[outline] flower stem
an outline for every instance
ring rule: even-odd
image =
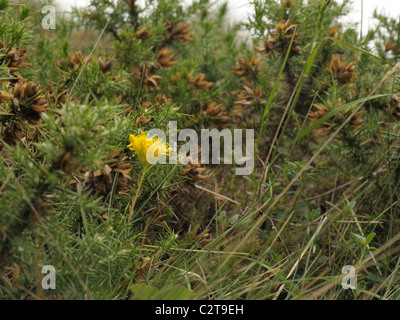
[[[137,188],[136,193],[133,199],[132,198],[132,203],[130,209],[130,214],[128,218],[128,222],[130,222],[134,214],[134,208],[138,197],[140,193],[143,182],[146,174],[153,166],[154,165],[150,166],[146,165],[143,165],[143,171]]]

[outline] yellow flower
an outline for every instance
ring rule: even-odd
[[[148,138],[146,132],[142,132],[137,135],[130,134],[129,139],[130,143],[127,147],[131,150],[135,151],[135,153],[138,157],[140,162],[143,164],[153,163],[160,157],[168,155],[171,148],[168,148],[168,144],[160,140],[156,136],[154,139]]]

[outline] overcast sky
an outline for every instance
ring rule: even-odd
[[[363,25],[363,34],[370,28],[373,28],[374,25],[372,17],[373,10],[377,7],[380,12],[384,12],[390,16],[398,18],[400,14],[400,0],[364,0],[363,3],[364,18]],[[232,17],[236,20],[246,19],[246,17],[251,10],[251,7],[248,0],[228,0],[229,8]],[[350,21],[354,22],[361,21],[361,6],[362,0],[353,0],[353,6],[349,15]],[[65,6],[67,10],[72,6],[87,6],[90,2],[90,0],[58,0],[57,2]],[[342,0],[338,0],[340,3]]]

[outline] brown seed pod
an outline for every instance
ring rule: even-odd
[[[211,82],[205,81],[205,74],[201,74],[199,75],[194,79],[192,79],[192,78],[194,71],[195,70],[191,70],[187,76],[187,82],[191,84],[194,84],[196,88],[206,90],[208,90],[214,84]]]
[[[24,97],[24,93],[25,87],[23,82],[21,81],[20,83],[19,81],[15,87],[14,92],[14,97],[17,98],[22,98]]]
[[[164,94],[158,94],[155,98],[155,102],[161,104],[171,105],[172,101],[172,99],[171,98],[167,98]]]
[[[57,104],[63,104],[67,101],[68,95],[68,91],[69,91],[68,89],[64,91],[59,95],[58,96],[56,100],[57,102]]]
[[[3,101],[9,100],[13,99],[13,94],[3,91],[0,91],[0,100]]]
[[[6,57],[9,61],[8,67],[14,69],[14,71],[18,70],[18,68],[24,68],[30,66],[31,66],[31,64],[25,63],[24,60],[26,56],[26,50],[22,48],[18,48],[12,47],[8,52],[6,56]]]
[[[139,30],[135,33],[135,36],[136,38],[141,40],[145,40],[149,39],[152,35],[152,33],[148,31],[147,32],[147,27],[143,28]]]
[[[252,58],[251,60],[247,58],[245,59],[238,59],[237,61],[239,65],[240,66],[232,66],[233,74],[238,77],[248,77],[252,75],[254,75],[255,76],[260,69],[260,63],[262,60],[262,56],[257,57],[257,54],[255,53]]]
[[[40,87],[41,86],[38,86],[32,82],[31,82],[27,84],[24,91],[25,97],[30,98],[34,96],[38,91]]]
[[[294,25],[290,19],[286,20],[282,19],[276,26],[274,31],[270,32],[271,37],[267,41],[264,45],[264,53],[272,53],[278,49],[280,49],[282,54],[286,55],[290,45],[293,36],[293,41],[289,56],[293,56],[300,55],[300,46],[299,39],[301,34],[297,33],[296,29],[297,25]]]
[[[169,67],[173,66],[177,64],[177,61],[173,60],[173,56],[171,52],[168,48],[164,48],[158,53],[157,57],[157,61],[161,66],[165,67]]]
[[[364,121],[364,120],[360,118],[363,113],[363,111],[360,111],[358,112],[351,118],[350,123],[351,126],[356,127],[360,126]]]
[[[82,60],[82,53],[80,52],[78,52],[74,54],[70,53],[68,55],[68,63],[67,67],[71,69],[72,69],[81,64]],[[62,65],[62,62],[61,63]]]
[[[236,125],[240,125],[242,123],[244,114],[244,108],[241,106],[234,106],[233,110],[234,114],[235,123]]]
[[[241,106],[247,106],[251,104],[265,104],[266,102],[264,98],[264,94],[260,86],[257,86],[254,90],[248,86],[247,85],[243,85],[241,89],[242,90],[234,91],[231,93],[236,94],[239,100],[235,101],[234,103]]]
[[[124,0],[126,4],[127,2],[128,6],[133,7],[132,1],[130,0]]]
[[[147,91],[150,87],[157,91],[161,89],[158,86],[162,78],[161,76],[155,75],[148,76],[148,70],[147,63],[148,62],[145,61],[141,62],[138,68],[134,67],[131,68],[131,72],[135,75],[136,80],[137,80],[143,83],[143,88]]]
[[[107,157],[107,163],[99,170],[93,171],[86,169],[82,169],[78,175],[74,175],[75,180],[70,182],[71,185],[76,185],[80,181],[87,181],[86,185],[95,193],[98,193],[102,195],[106,195],[112,191],[116,180],[116,190],[121,194],[126,194],[126,190],[128,189],[128,183],[131,179],[129,175],[132,169],[130,162],[125,162],[129,157],[125,154],[122,149],[117,150]]]
[[[63,156],[63,157],[60,164],[60,169],[64,172],[68,173],[69,171],[69,165],[71,157],[71,153],[70,152],[66,152]]]
[[[329,113],[329,109],[326,107],[322,105],[318,104],[314,104],[313,106],[316,110],[315,112],[311,112],[310,111],[309,116],[314,122],[318,120],[324,116]]]
[[[351,108],[342,111],[337,114],[336,118],[324,122],[315,129],[312,133],[314,136],[318,136],[322,137],[328,135],[333,126],[342,124],[350,115],[357,107],[357,104]],[[314,123],[321,119],[324,116],[328,114],[330,110],[326,106],[318,104],[313,105],[315,111],[309,113],[309,117],[312,123]],[[365,121],[361,117],[364,111],[359,111],[353,115],[348,125],[352,127],[358,127]],[[347,103],[345,101],[341,102],[340,98],[335,108],[338,108]]]
[[[290,8],[294,2],[294,0],[281,0],[282,5],[287,8]]]
[[[231,120],[226,111],[226,108],[221,104],[217,104],[216,102],[212,102],[206,106],[204,113],[205,118],[216,124],[221,127],[225,127],[228,126]]]
[[[12,274],[11,279],[12,283],[15,284],[19,281],[19,278],[21,274],[21,270],[18,264],[14,263],[12,267],[10,269],[12,270]]]
[[[171,82],[175,84],[181,80],[181,74],[178,72],[176,72],[176,73],[172,75],[170,79],[171,79]]]
[[[330,27],[329,33],[329,37],[333,38],[335,37],[337,32],[338,32],[339,28],[337,25],[335,26],[331,28]]]
[[[196,225],[192,230],[188,232],[184,235],[184,239],[191,241],[193,243],[198,243],[204,245],[205,245],[211,242],[212,240],[210,237],[209,231],[210,230],[206,229],[202,232],[198,232],[200,226],[198,225]]]
[[[343,84],[347,84],[356,80],[358,76],[355,72],[354,74],[355,67],[353,62],[347,64],[344,62],[342,62],[340,56],[336,55],[332,55],[331,61],[330,62],[329,67],[325,68],[325,71],[329,74],[334,75],[339,82],[339,83]]]
[[[398,94],[393,94],[389,103],[388,104],[388,110],[391,115],[398,120],[400,120],[400,95]]]
[[[390,39],[386,41],[384,45],[385,47],[385,52],[392,51],[397,47],[397,44],[396,43],[392,43]]]
[[[112,63],[111,61],[104,61],[101,56],[100,58],[99,56],[98,61],[99,66],[103,73],[105,73],[109,71],[111,69]]]
[[[168,20],[166,21],[167,27],[168,32],[169,30],[169,34],[167,38],[171,40],[176,40],[193,41],[194,39],[190,37],[190,25],[182,22],[179,22],[176,26],[172,21]]]
[[[46,99],[42,97],[38,97],[38,98],[34,100],[30,106],[31,109],[36,112],[40,112],[47,111],[48,109],[49,104],[47,100]]]
[[[160,89],[158,85],[163,77],[157,75],[153,75],[149,77],[147,77],[143,80],[144,88],[147,90],[148,87],[151,87],[158,91]]]
[[[136,120],[135,125],[137,127],[144,127],[151,122],[152,119],[150,118],[144,117],[146,116],[142,116]]]

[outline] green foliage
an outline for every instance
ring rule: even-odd
[[[375,12],[379,27],[365,35],[340,23],[352,1],[294,0],[250,1],[253,11],[248,20],[237,24],[228,24],[228,3],[197,0],[186,6],[182,1],[146,0],[143,7],[133,0],[116,1],[92,0],[87,8],[74,8],[71,14],[57,14],[57,30],[41,29],[41,5],[35,2],[17,3],[0,0],[0,297],[7,299],[178,299],[399,299],[399,257],[393,254],[399,235],[399,151],[400,89],[397,71],[400,23]],[[254,129],[257,139],[255,170],[250,176],[234,176],[235,165],[170,164],[147,167],[128,146],[129,136],[155,129],[166,130],[170,120],[178,122],[179,128]],[[338,285],[343,265],[350,264],[357,268],[357,286],[352,295]],[[54,265],[57,273],[57,290],[44,290],[41,285],[43,265]]]

